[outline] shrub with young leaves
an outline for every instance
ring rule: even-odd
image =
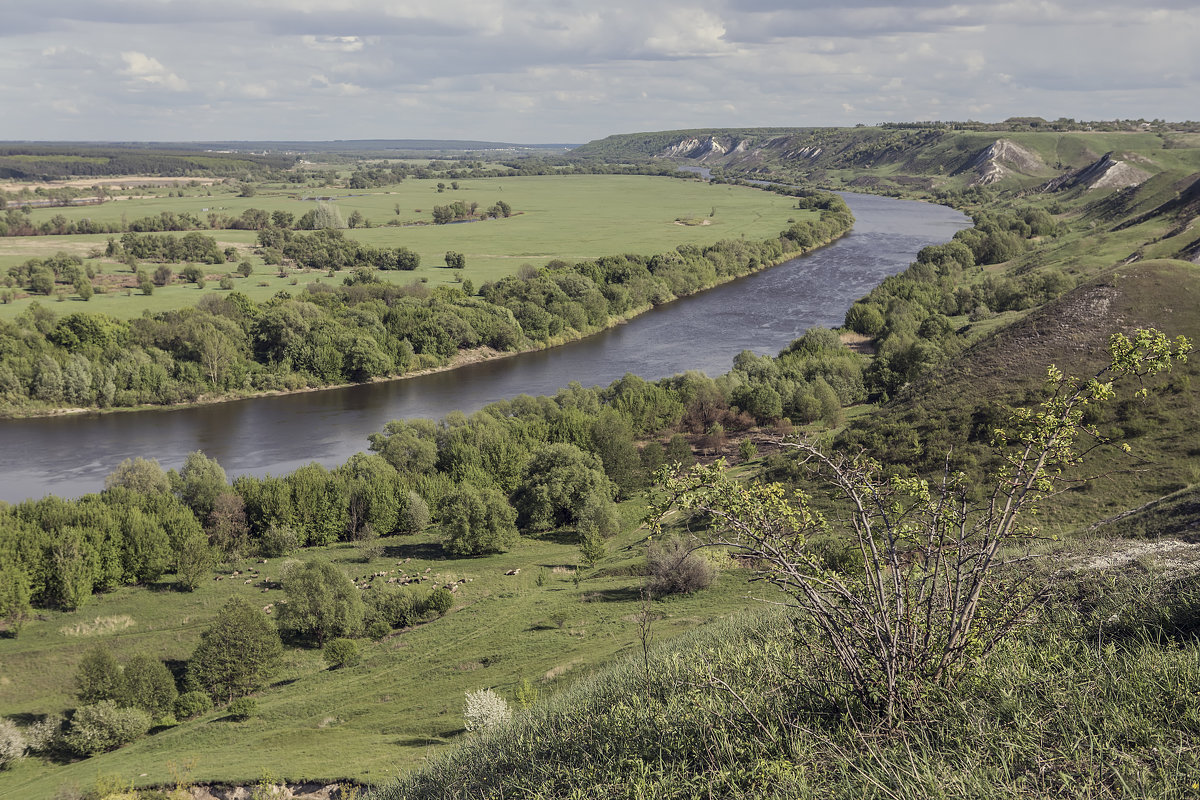
[[[249,719],[255,715],[257,711],[257,704],[255,699],[250,697],[242,697],[231,702],[227,708],[228,715],[236,721],[244,721]]]
[[[979,501],[979,487],[947,469],[934,485],[919,477],[898,477],[863,455],[832,454],[806,440],[783,440],[815,485],[829,492],[849,524],[847,533],[863,557],[862,569],[850,573],[832,570],[808,542],[831,527],[804,492],[790,492],[779,484],[743,483],[729,476],[722,461],[678,475],[660,474],[667,495],[656,502],[649,521],[657,532],[671,508],[702,512],[711,522],[710,542],[743,552],[759,577],[783,589],[813,631],[803,646],[822,649],[841,669],[842,687],[895,723],[935,687],[949,688],[1011,633],[1047,595],[1033,582],[1034,574],[1011,556],[1002,580],[995,571],[1002,547],[1011,554],[1032,543],[1037,533],[1026,521],[1042,500],[1074,483],[1065,478],[1095,446],[1111,444],[1084,420],[1087,409],[1114,397],[1113,380],[1143,380],[1186,360],[1192,344],[1181,336],[1173,342],[1156,330],[1140,330],[1131,338],[1119,333],[1110,337],[1110,365],[1085,382],[1049,367],[1046,399],[1035,409],[1016,409],[1011,426],[995,429],[993,437],[1001,464]]]
[[[512,714],[507,702],[493,690],[489,688],[466,693],[466,704],[464,712],[464,723],[467,731],[485,731],[494,729],[503,725],[511,720]]]
[[[82,756],[87,757],[112,750],[134,741],[146,734],[151,726],[151,717],[139,708],[120,708],[111,700],[106,700],[76,709],[70,728],[64,738],[64,742],[70,750]]]
[[[212,711],[213,703],[209,695],[201,691],[190,691],[179,695],[176,699],[174,705],[174,712],[177,719],[182,720],[190,719]]]
[[[347,638],[337,638],[327,643],[323,649],[322,656],[327,666],[331,669],[353,666],[360,661],[360,650],[357,642]]]

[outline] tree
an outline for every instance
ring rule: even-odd
[[[842,688],[895,724],[936,687],[950,687],[1026,619],[1048,593],[1031,585],[1035,577],[1010,556],[1003,579],[997,576],[998,554],[1032,544],[1037,534],[1025,519],[1049,496],[1064,490],[1064,472],[1076,468],[1095,447],[1110,443],[1085,421],[1088,410],[1114,396],[1113,381],[1147,378],[1186,360],[1192,344],[1180,336],[1173,343],[1157,330],[1141,330],[1131,338],[1115,333],[1110,339],[1110,364],[1087,382],[1067,377],[1053,366],[1047,371],[1047,398],[1036,408],[1015,409],[1010,426],[993,430],[999,468],[987,481],[981,501],[978,484],[947,468],[933,485],[919,477],[899,477],[863,455],[829,454],[812,442],[790,439],[780,444],[797,456],[817,487],[841,500],[835,507],[849,520],[848,536],[863,560],[859,570],[836,571],[808,546],[809,537],[829,529],[825,519],[803,492],[790,493],[778,483],[740,483],[729,476],[722,463],[696,467],[682,476],[661,475],[666,496],[655,503],[651,526],[658,532],[665,512],[674,507],[706,514],[711,522],[711,542],[745,553],[758,577],[781,588],[812,632],[803,645],[825,654],[840,670]],[[1095,444],[1080,445],[1081,436]]]
[[[120,667],[110,650],[105,645],[101,644],[93,647],[85,653],[76,670],[75,679],[76,697],[84,706],[106,700],[117,701],[124,696],[124,684]]]
[[[275,661],[282,652],[282,644],[277,630],[267,615],[243,599],[235,597],[226,602],[218,614],[216,621],[202,634],[201,640],[189,660],[187,672],[189,682],[205,691],[216,700],[228,701],[250,693],[262,686]]]
[[[229,491],[226,473],[216,460],[209,458],[201,451],[194,451],[188,455],[182,468],[172,483],[180,498],[194,512],[198,519],[207,519],[211,513],[218,497]]]
[[[622,498],[627,498],[644,486],[644,475],[641,470],[640,457],[634,441],[633,430],[627,418],[612,408],[607,408],[602,411],[592,424],[592,450],[601,460],[605,473],[617,487]]]
[[[361,632],[365,609],[358,589],[344,572],[328,562],[312,560],[292,568],[284,576],[282,582],[287,602],[279,606],[279,625],[299,636],[312,639],[319,647],[332,637],[357,635]]]
[[[677,464],[685,468],[692,466],[696,460],[692,449],[686,437],[682,434],[677,433],[670,438],[664,452],[664,463],[669,464]]]
[[[183,539],[176,550],[176,576],[181,587],[190,592],[198,588],[215,564],[214,554],[208,538],[203,532],[197,529]]]
[[[18,635],[25,621],[32,613],[29,577],[20,565],[0,562],[0,620],[1,630],[7,630],[13,637]]]
[[[21,731],[14,722],[5,718],[0,718],[0,771],[10,768],[25,756],[27,744]]]
[[[520,525],[524,528],[544,530],[577,523],[581,512],[589,503],[611,501],[616,488],[604,474],[602,464],[596,456],[585,452],[570,443],[549,444],[536,453],[526,465],[521,482],[515,494],[515,505],[518,511]]]
[[[690,594],[709,587],[717,574],[714,565],[698,552],[699,541],[686,541],[677,537],[670,537],[662,541],[652,541],[647,550],[647,566],[650,576],[646,587],[652,596],[657,597],[673,594]]]
[[[348,501],[347,530],[350,539],[363,539],[367,530],[373,531],[375,535],[389,536],[397,528],[400,503],[396,490],[398,474],[395,468],[380,456],[357,453],[335,471],[345,482]]]
[[[207,521],[206,530],[210,544],[230,558],[235,558],[248,551],[248,527],[246,518],[244,501],[240,495],[232,491],[219,494]]]
[[[580,554],[583,561],[589,568],[594,568],[607,554],[606,544],[604,539],[597,530],[590,530],[580,535]]]
[[[156,459],[145,459],[137,457],[124,459],[111,474],[105,477],[105,489],[110,490],[119,487],[125,487],[138,494],[145,495],[164,494],[170,491],[170,483],[166,473]]]
[[[449,590],[444,587],[437,587],[431,591],[424,603],[425,611],[435,614],[439,617],[443,616],[453,607],[453,595]]]
[[[515,524],[516,512],[502,493],[491,487],[476,487],[470,484],[460,484],[453,489],[442,502],[440,510],[441,525],[445,538],[442,546],[453,556],[468,556],[489,553],[505,552],[513,546],[519,537]]]
[[[430,523],[430,511],[428,505],[422,497],[414,491],[410,490],[401,500],[401,505],[398,513],[396,531],[402,534],[413,534],[422,532]]]
[[[465,268],[465,256],[461,253],[453,251],[446,251],[444,258],[446,267],[454,269],[461,269]]]
[[[163,662],[148,655],[139,654],[134,656],[126,665],[123,673],[124,687],[121,705],[143,709],[154,720],[162,719],[172,712],[178,694],[173,677]]]

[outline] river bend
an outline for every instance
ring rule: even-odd
[[[199,449],[219,461],[229,474],[281,474],[314,460],[331,467],[367,447],[367,437],[393,418],[440,417],[453,409],[470,413],[492,402],[523,394],[552,394],[573,380],[586,386],[606,385],[629,371],[652,380],[695,368],[714,376],[729,370],[733,357],[744,349],[774,355],[810,326],[840,326],[847,307],[887,276],[904,270],[923,246],[946,241],[971,222],[959,212],[935,205],[869,195],[843,194],[857,220],[853,231],[838,242],[808,255],[653,310],[610,330],[563,346],[408,379],[297,394],[256,398],[199,407],[0,421],[0,500],[14,501],[51,494],[70,497],[101,489],[104,477],[127,456],[155,457],[166,467],[179,467],[189,452]]]

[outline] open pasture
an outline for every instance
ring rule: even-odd
[[[162,212],[189,213],[205,221],[209,212],[239,217],[246,208],[289,211],[298,217],[313,207],[316,197],[327,197],[346,219],[359,211],[371,226],[346,230],[346,235],[375,246],[406,247],[420,254],[422,264],[416,271],[381,273],[382,279],[405,283],[420,279],[431,285],[455,283],[456,277],[443,263],[449,249],[466,255],[466,267],[461,274],[476,286],[516,272],[524,263],[540,266],[553,259],[572,261],[615,254],[654,254],[685,244],[704,245],[731,238],[765,239],[809,213],[796,210],[792,199],[751,188],[649,176],[580,175],[495,178],[459,181],[459,189],[438,190],[436,180],[412,180],[375,190],[332,189],[258,192],[254,197],[239,197],[231,186],[203,186],[186,188],[184,197],[150,197],[118,200],[98,206],[35,209],[31,216],[36,224],[60,214],[69,219],[89,218],[109,222],[154,216]],[[217,280],[237,267],[236,263],[208,267],[208,287],[170,285],[148,297],[120,290],[94,296],[84,308],[126,318],[150,311],[193,304],[207,292],[219,292]],[[255,240],[254,231],[204,230],[224,246],[235,246],[254,266],[254,275],[234,280],[237,289],[262,300],[281,290],[295,291],[312,280],[341,281],[319,272],[292,271],[284,278],[251,253]],[[110,234],[0,238],[0,270],[63,250],[85,257],[103,251]],[[513,217],[442,225],[432,225],[432,207],[460,201],[487,209],[501,199],[511,206]],[[53,302],[54,298],[22,297],[0,307],[0,318],[13,318],[34,299]],[[89,261],[109,275],[129,272],[128,266],[95,256]],[[81,303],[69,295],[64,302],[74,310]]]

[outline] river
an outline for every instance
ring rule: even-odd
[[[557,348],[485,362],[410,379],[187,408],[0,421],[0,499],[10,501],[51,494],[72,497],[101,489],[104,477],[127,456],[155,457],[166,467],[180,467],[188,453],[197,449],[218,460],[230,475],[283,473],[314,460],[332,467],[367,446],[367,436],[395,418],[440,417],[455,409],[470,413],[492,402],[523,394],[552,394],[573,380],[587,386],[609,384],[629,371],[651,380],[694,369],[716,376],[728,370],[734,356],[744,349],[774,355],[810,326],[840,326],[847,307],[887,276],[902,271],[925,245],[946,241],[971,222],[958,211],[934,205],[869,195],[843,194],[857,219],[852,233],[837,242],[811,254],[653,310],[611,330]]]

